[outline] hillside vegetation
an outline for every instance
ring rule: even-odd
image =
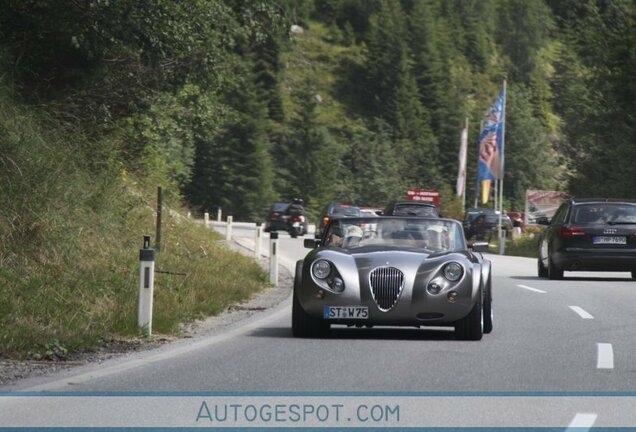
[[[162,185],[170,208],[214,212],[218,206],[237,220],[260,220],[271,202],[301,195],[313,215],[331,199],[380,207],[412,186],[442,190],[444,214],[460,216],[463,209],[453,194],[460,132],[466,117],[470,122],[469,141],[475,144],[480,122],[507,77],[508,84],[504,202],[507,209],[521,208],[526,188],[560,189],[575,194],[635,198],[635,138],[636,3],[632,0],[290,0],[268,1],[216,0],[126,2],[112,1],[6,0],[0,12],[0,350],[5,356],[37,350],[54,339],[67,348],[89,346],[105,336],[135,334],[136,253],[144,233],[153,232],[154,189]],[[165,245],[157,266],[189,276],[160,276],[157,296],[164,296],[157,317],[160,331],[174,331],[178,321],[218,311],[228,302],[245,297],[264,283],[263,273],[247,261],[239,261],[241,272],[211,234],[175,216],[167,221]],[[475,147],[469,145],[469,197],[476,164]]]

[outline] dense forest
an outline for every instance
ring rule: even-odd
[[[44,0],[7,0],[0,11],[0,94],[5,104],[15,104],[46,116],[46,128],[80,138],[73,141],[68,153],[79,157],[67,167],[88,170],[95,179],[108,172],[115,180],[129,174],[149,185],[161,184],[197,213],[220,208],[239,219],[260,220],[271,201],[301,196],[313,212],[332,199],[377,206],[403,196],[408,187],[437,188],[450,198],[456,177],[460,133],[466,117],[470,122],[469,143],[475,143],[481,119],[507,77],[506,157],[504,198],[508,209],[521,208],[526,188],[561,189],[577,195],[636,197],[631,185],[636,181],[636,26],[636,1],[630,0],[287,0],[267,1],[219,0],[172,1]],[[19,150],[20,139],[7,139],[0,138],[3,189],[19,176],[42,177],[42,173],[25,173],[30,159]],[[469,146],[469,204],[476,162],[475,145]],[[69,157],[54,153],[42,158]]]

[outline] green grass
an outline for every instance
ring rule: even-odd
[[[29,354],[44,357],[97,347],[102,339],[136,337],[139,333],[136,325],[139,263],[138,256],[144,234],[154,234],[155,187],[144,186],[111,155],[117,148],[117,137],[92,139],[67,125],[60,125],[41,111],[16,106],[0,87],[0,357],[21,358]],[[178,334],[179,323],[219,313],[231,304],[248,298],[268,284],[266,275],[253,260],[230,251],[221,244],[218,235],[187,219],[164,211],[163,251],[157,255],[156,269],[182,273],[187,276],[156,274],[153,333]],[[178,197],[178,192],[166,181],[167,196]],[[172,199],[167,204],[178,209],[178,199]]]
[[[538,248],[539,234],[523,234],[520,238],[513,240],[507,240],[505,247],[505,255],[537,258],[538,254]],[[498,239],[494,238],[490,242],[489,252],[499,254],[499,243]]]

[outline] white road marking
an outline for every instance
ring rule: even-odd
[[[583,309],[577,306],[569,306],[569,308],[573,310],[576,313],[583,319],[594,319],[594,317],[586,311]]]
[[[570,423],[567,430],[576,428],[576,430],[581,432],[589,430],[594,424],[598,416],[597,414],[593,413],[577,413],[573,419]]]
[[[597,343],[597,348],[598,352],[597,359],[597,369],[614,369],[614,356],[613,351],[612,344],[606,343]]]
[[[540,293],[546,293],[548,292],[535,288],[524,285],[517,285],[517,287],[518,287],[535,292]]]

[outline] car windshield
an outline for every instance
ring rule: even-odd
[[[379,218],[361,218],[336,220],[331,223],[325,235],[325,246],[338,247],[353,249],[374,245],[379,246],[402,247],[424,249],[435,252],[443,252],[466,249],[465,242],[460,224],[455,221],[440,219],[400,218],[383,217]]]
[[[435,208],[431,206],[420,205],[412,204],[401,204],[395,206],[393,213],[395,215],[413,216],[432,217],[437,217],[437,212]]]
[[[636,224],[636,205],[621,203],[599,203],[597,204],[588,204],[575,206],[572,211],[571,222],[577,224],[608,224],[617,223]]]
[[[339,206],[332,208],[332,209],[330,213],[331,215],[356,216],[360,216],[360,211],[359,207],[347,206]]]
[[[272,211],[277,212],[282,212],[286,210],[289,205],[288,203],[275,203],[272,208]]]

